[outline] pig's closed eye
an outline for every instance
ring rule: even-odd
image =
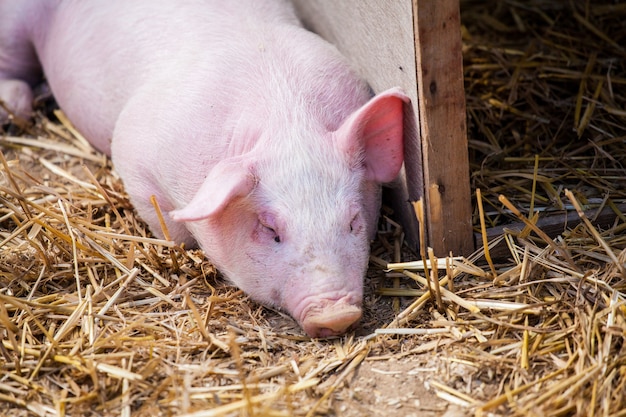
[[[280,236],[276,230],[272,216],[265,216],[261,215],[263,216],[259,216],[259,222],[264,234],[278,243],[282,242]]]
[[[273,239],[276,243],[280,243],[281,241],[280,237],[274,229],[270,228],[266,228],[268,231],[269,232],[274,236]]]
[[[352,219],[351,223],[350,224],[350,232],[353,233],[358,233],[362,230],[363,226],[363,221],[361,216],[358,212]]]

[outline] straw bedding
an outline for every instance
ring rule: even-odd
[[[626,416],[625,288],[626,284],[626,220],[623,211],[626,201],[626,27],[626,5],[611,2],[509,1],[467,1],[462,3],[469,142],[478,249],[470,258],[429,259],[426,265],[386,263],[419,259],[402,245],[402,230],[386,216],[381,223],[366,283],[365,315],[357,332],[334,340],[309,340],[289,317],[256,304],[224,281],[198,250],[187,251],[170,242],[154,239],[133,212],[121,183],[106,158],[94,152],[61,116],[42,111],[33,125],[5,127],[0,139],[0,414],[15,416],[177,416],[450,415]]]

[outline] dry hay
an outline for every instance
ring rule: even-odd
[[[7,131],[0,139],[4,156],[0,171],[0,414],[16,416],[244,415],[257,416],[323,415],[442,415],[445,406],[415,402],[411,376],[421,372],[430,391],[465,414],[492,415],[626,415],[625,318],[625,219],[620,209],[625,201],[625,127],[625,5],[545,1],[464,2],[463,9],[470,144],[474,188],[482,190],[475,223],[505,230],[491,244],[500,244],[500,254],[479,250],[473,257],[432,262],[427,271],[403,269],[383,274],[380,267],[390,261],[416,259],[400,249],[401,233],[388,221],[382,223],[366,284],[365,317],[358,333],[331,340],[308,340],[290,318],[249,301],[241,292],[223,282],[199,251],[186,251],[166,241],[153,239],[135,216],[119,181],[105,158],[93,152],[72,129],[41,117],[19,137]],[[360,385],[367,363],[394,368],[393,386],[373,385],[369,391]],[[545,232],[542,225],[555,215],[561,221],[578,206],[588,214],[588,221]],[[612,212],[600,224],[594,215],[602,210]]]
[[[626,5],[610,1],[532,1],[464,2],[465,67],[473,188],[481,190],[485,216],[478,214],[475,223],[496,226],[516,219],[517,225],[502,228],[508,248],[507,264],[491,266],[487,271],[493,271],[493,284],[484,288],[480,298],[524,302],[537,311],[489,314],[493,333],[481,344],[467,349],[467,354],[485,372],[492,372],[500,383],[499,396],[488,399],[478,410],[498,410],[507,415],[623,415],[626,408],[626,366],[624,309],[626,246],[624,209],[626,200],[626,27]]]

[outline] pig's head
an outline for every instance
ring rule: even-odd
[[[343,333],[361,317],[364,274],[368,263],[370,238],[374,235],[380,202],[380,184],[391,181],[397,176],[403,161],[403,103],[409,99],[396,88],[374,98],[355,112],[334,132],[315,132],[304,125],[283,133],[272,132],[274,138],[260,141],[262,145],[243,155],[222,160],[214,167],[188,206],[169,213],[174,220],[188,222],[187,226],[209,258],[230,279],[253,298],[263,303],[286,309],[311,337],[324,337]]]

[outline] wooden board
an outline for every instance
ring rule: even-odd
[[[583,222],[576,211],[567,211],[569,212],[545,213],[541,213],[535,225],[549,237],[554,238],[561,236],[568,230],[573,230]],[[615,227],[615,223],[618,218],[618,213],[622,213],[626,212],[626,204],[617,204],[615,208],[610,207],[606,207],[599,210],[595,208],[584,212],[586,216],[594,227],[601,230],[607,230]],[[508,230],[511,234],[516,234],[526,229],[525,224],[521,222],[515,222],[492,228],[486,229],[487,239],[489,242],[503,235]],[[495,261],[505,262],[512,257],[510,250],[505,241],[501,241],[499,244],[491,248],[490,253],[491,257]],[[476,231],[475,236],[476,242],[482,242],[482,234]],[[533,239],[537,239],[536,234],[532,231],[530,235]]]
[[[457,254],[468,254],[473,247],[469,193],[469,175],[465,129],[465,111],[461,69],[460,22],[458,15],[458,0],[432,2],[424,1],[421,13],[416,13],[417,4],[415,0],[380,2],[376,0],[293,0],[297,11],[306,26],[337,46],[377,93],[394,86],[400,86],[412,100],[412,105],[406,108],[405,141],[405,163],[399,184],[393,190],[393,207],[404,227],[408,239],[416,248],[418,241],[418,226],[410,201],[416,201],[423,197],[425,201],[428,245],[433,247],[437,255],[446,255],[450,250]],[[441,8],[443,3],[448,14],[456,5],[457,19],[447,24],[443,31],[434,22],[424,26],[425,31],[418,37],[413,25],[427,16],[442,18],[432,10]],[[425,60],[436,54],[435,48],[440,48],[442,55],[450,51],[459,56],[440,58],[436,57],[431,65],[425,67],[430,74],[424,73]],[[443,47],[432,36],[443,36],[441,42],[456,41],[455,45]],[[421,78],[429,86],[426,91],[417,87]],[[419,121],[421,112],[431,119]],[[438,87],[434,94],[430,91],[434,82]],[[448,86],[448,78],[453,78],[455,82]],[[460,95],[451,94],[457,87]],[[455,63],[452,69],[442,67]],[[446,37],[446,30],[455,34]],[[445,19],[450,19],[450,15],[444,13]],[[421,60],[415,51],[420,51]]]
[[[424,174],[429,243],[438,256],[445,256],[450,250],[457,254],[468,254],[474,247],[472,232],[468,153],[467,144],[466,114],[462,62],[462,47],[460,31],[460,13],[458,0],[413,0],[414,15],[418,95]]]

